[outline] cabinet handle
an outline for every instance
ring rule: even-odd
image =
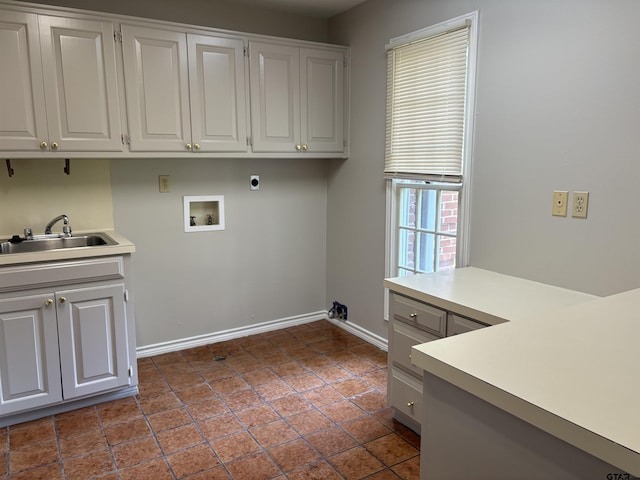
[[[295,147],[297,151],[301,151],[302,150],[302,146],[298,144]]]
[[[45,300],[45,306],[49,306],[53,304],[54,303],[52,299],[50,298],[49,298]]]
[[[303,151],[307,151],[308,149],[308,145],[304,144],[303,146],[302,144],[302,149]]]
[[[64,297],[60,297],[59,300],[60,303],[65,303],[67,299],[65,298],[67,297],[62,296]]]
[[[186,150],[191,151],[192,149],[192,145],[189,143],[188,142],[185,146]]]
[[[415,313],[412,313],[409,315],[411,319],[416,319],[418,314],[414,312]]]
[[[194,150],[198,150],[200,149],[200,145],[197,143],[195,144],[194,145]]]
[[[45,141],[41,141],[40,144],[40,148],[44,150],[45,149],[48,147],[48,143]]]
[[[414,402],[407,402],[407,407],[412,408],[414,406]]]
[[[57,142],[55,142],[55,141],[51,143],[51,148],[54,150],[56,150],[58,147],[59,146]]]

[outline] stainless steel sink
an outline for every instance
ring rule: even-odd
[[[89,233],[89,234],[67,237],[63,236],[49,235],[36,236],[32,239],[19,241],[6,241],[0,242],[0,254],[5,254],[28,253],[60,249],[112,245],[117,245],[117,242],[107,235],[103,233]]]

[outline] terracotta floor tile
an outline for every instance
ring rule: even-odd
[[[281,417],[268,405],[261,405],[252,407],[241,410],[235,412],[238,419],[248,428],[249,428],[273,421]]]
[[[180,407],[181,403],[172,391],[156,396],[142,399],[140,403],[143,411],[146,415],[150,415],[175,408]]]
[[[164,379],[161,379],[156,381],[140,383],[138,386],[140,398],[146,398],[159,395],[165,393],[170,392],[170,387]]]
[[[420,458],[421,457],[417,456],[394,466],[392,470],[399,475],[398,476],[404,480],[420,480]]]
[[[63,480],[62,471],[62,466],[57,463],[16,474],[10,476],[11,480]]]
[[[317,410],[311,410],[288,417],[286,420],[299,434],[304,436],[334,426],[333,422]]]
[[[233,476],[234,479],[250,480],[265,480],[274,479],[280,471],[267,455],[263,453],[259,453],[230,463],[226,465],[229,471]]]
[[[229,462],[247,455],[258,452],[260,448],[253,438],[247,432],[239,432],[241,433],[234,434],[218,439],[209,442],[218,456],[223,463]]]
[[[238,421],[234,415],[230,413],[200,421],[199,426],[202,432],[208,440],[212,440],[218,438],[242,431],[244,428]]]
[[[174,429],[161,432],[157,434],[157,438],[160,445],[165,454],[167,454],[203,443],[204,439],[194,424],[189,424]]]
[[[189,404],[209,399],[215,396],[215,394],[212,390],[209,385],[204,383],[196,384],[183,389],[176,392],[176,394],[181,401],[185,404]]]
[[[399,463],[419,455],[419,451],[407,442],[395,434],[392,433],[372,441],[365,444],[365,448],[374,455],[387,466],[393,466]]]
[[[106,474],[114,471],[114,465],[110,453],[105,450],[83,456],[65,460],[64,465],[65,476],[67,480],[84,480],[88,478]]]
[[[291,360],[289,356],[282,352],[278,351],[279,352],[274,352],[261,358],[261,361],[264,366],[274,367],[290,362]]]
[[[314,374],[312,373],[308,373],[304,374],[286,378],[287,383],[293,387],[297,392],[305,392],[309,390],[323,386],[325,382]]]
[[[289,362],[272,367],[273,372],[280,377],[284,378],[292,376],[299,375],[306,373],[306,369],[297,362]]]
[[[9,459],[10,457],[9,469],[9,473],[13,474],[24,470],[46,465],[58,461],[58,449],[55,441],[48,441],[14,450],[10,450]]]
[[[301,396],[299,395],[292,395],[287,397],[281,398],[271,402],[271,405],[281,416],[286,417],[312,409],[312,405]]]
[[[361,479],[384,469],[384,465],[362,447],[357,447],[331,457],[328,460],[346,480],[352,480]]]
[[[345,399],[345,397],[330,386],[324,386],[319,388],[308,391],[303,393],[304,397],[315,406],[318,407],[339,401]]]
[[[378,365],[363,358],[359,356],[359,358],[348,360],[340,363],[342,366],[356,375],[360,376],[369,373],[378,369]]]
[[[216,398],[212,398],[201,402],[189,405],[187,407],[189,414],[197,421],[216,416],[228,412],[228,409],[223,402]]]
[[[297,440],[295,441],[274,447],[268,450],[269,453],[279,467],[285,472],[293,470],[315,462],[319,460],[318,454],[303,440]]]
[[[56,437],[53,423],[51,420],[47,422],[38,422],[30,423],[23,428],[14,429],[10,429],[9,440],[11,450],[18,449],[38,443],[46,441],[54,441]],[[0,451],[6,451],[6,431],[5,434],[1,437],[4,441],[0,449]]]
[[[199,371],[204,380],[210,383],[213,381],[219,380],[230,377],[236,375],[236,372],[222,364],[217,364]]]
[[[174,480],[174,477],[169,468],[165,460],[161,458],[159,458],[152,461],[129,468],[120,470],[121,480]]]
[[[163,456],[155,439],[151,436],[145,438],[122,444],[112,448],[112,451],[118,468],[121,469],[133,466]]]
[[[256,370],[262,367],[262,364],[253,358],[248,356],[241,358],[232,356],[227,358],[225,364],[240,374]]]
[[[188,480],[229,480],[230,478],[223,466],[218,466],[195,475],[188,477]]]
[[[360,380],[355,378],[352,378],[333,384],[333,387],[339,392],[346,397],[351,397],[362,394],[370,390],[370,388],[367,384]]]
[[[253,390],[249,389],[235,392],[223,395],[223,399],[226,404],[229,408],[233,410],[237,410],[260,404],[262,400]]]
[[[306,439],[319,453],[325,457],[331,456],[354,447],[357,445],[355,441],[341,429],[337,427],[333,427],[333,428],[307,436]]]
[[[204,444],[169,455],[168,460],[173,471],[176,477],[180,479],[212,468],[219,464],[218,461],[208,445]]]
[[[268,448],[287,442],[291,441],[299,437],[299,434],[294,430],[283,420],[278,420],[273,422],[260,425],[250,429],[251,434],[254,436],[263,447]]]
[[[366,480],[405,480],[407,479],[402,479],[390,469],[386,469],[379,472],[368,477],[367,478]]]
[[[328,358],[324,355],[315,355],[310,357],[298,360],[300,361],[298,362],[308,369],[315,371],[318,370],[334,366],[337,365],[332,360]]]
[[[326,368],[317,371],[316,374],[327,383],[333,383],[351,378],[352,374],[348,371],[338,365]]]
[[[243,374],[242,379],[249,385],[254,387],[260,385],[276,380],[278,378],[270,369],[266,368],[262,368],[257,370]]]
[[[384,369],[379,369],[361,376],[360,375],[360,379],[367,383],[371,388],[375,388],[386,391],[387,383],[387,368],[382,368]]]
[[[301,468],[288,473],[287,476],[288,480],[342,480],[342,478],[335,470],[335,469],[324,461],[320,461],[315,463],[307,465]]]
[[[325,415],[338,424],[363,416],[364,412],[348,400],[344,400],[318,408],[320,409]]]
[[[109,445],[114,446],[118,444],[136,439],[145,437],[151,434],[147,421],[143,418],[134,418],[133,420],[104,428],[105,434]]]
[[[386,396],[379,392],[375,391],[365,393],[352,399],[353,402],[367,412],[372,413],[386,408]]]
[[[7,473],[7,455],[5,452],[1,453],[0,454],[0,476],[6,475]]]
[[[0,427],[0,453],[3,453],[7,451],[7,449],[8,429],[6,427],[2,427],[1,429]]]
[[[94,430],[100,430],[101,428],[96,410],[93,408],[88,410],[77,411],[78,413],[74,415],[56,415],[55,418],[56,429],[59,437],[63,437],[67,436],[76,435]]]
[[[266,401],[272,401],[284,397],[291,395],[295,392],[287,383],[281,380],[276,380],[271,382],[254,387],[255,392]]]
[[[151,415],[147,417],[153,431],[157,433],[166,430],[191,423],[192,420],[190,416],[184,408],[180,407]]]
[[[368,416],[366,416],[341,424],[342,429],[346,431],[350,435],[360,443],[365,443],[388,434],[392,432],[390,429],[376,420]]]
[[[136,418],[142,418],[142,413],[134,398],[131,397],[119,400],[99,405],[97,409],[102,422],[103,426],[108,426],[129,421]]]
[[[183,372],[168,376],[165,376],[167,383],[175,390],[180,390],[188,387],[194,385],[201,383],[204,381],[202,377],[197,371],[193,371],[191,372]]]
[[[101,450],[106,450],[108,447],[107,442],[102,431],[96,430],[78,435],[61,438],[59,444],[61,456],[64,459],[78,456]]]

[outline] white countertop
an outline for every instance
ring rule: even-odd
[[[505,312],[514,312],[519,320],[416,346],[411,354],[414,364],[561,439],[635,476],[640,476],[640,355],[638,345],[640,338],[640,289],[609,297],[594,299],[522,317],[514,302],[521,301],[513,294],[519,290],[515,288],[485,303],[489,309],[502,309],[502,318],[511,319]],[[473,298],[475,293],[459,292],[463,285],[477,292],[485,291],[488,284],[475,285],[464,273],[464,281],[454,286],[445,286],[456,282],[446,276],[438,292],[430,291],[429,295],[443,294],[448,302],[456,302],[460,299],[451,293],[457,291],[460,298]],[[485,273],[475,271],[471,275],[481,278]],[[514,279],[514,285],[521,285],[519,279]]]
[[[473,267],[468,267],[449,271],[405,277],[385,279],[384,286],[394,291],[430,304],[477,320],[490,325],[511,321],[517,321],[560,308],[589,301],[599,298],[588,294],[493,272]]]
[[[33,252],[18,254],[0,254],[0,266],[39,262],[95,257],[101,256],[126,254],[135,252],[135,247],[132,242],[116,232],[112,230],[104,230],[99,233],[104,233],[117,242],[117,245],[109,245],[73,248],[50,250],[39,252]],[[78,232],[77,235],[82,235],[82,232]]]

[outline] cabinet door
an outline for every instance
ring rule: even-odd
[[[190,98],[192,137],[194,152],[244,152],[248,150],[247,143],[245,87],[245,66],[242,40],[196,35],[188,35]]]
[[[62,401],[61,383],[58,352],[58,340],[55,307],[52,303],[53,294],[22,297],[12,299],[0,300],[0,415],[7,414],[53,404]]]
[[[0,15],[0,83],[0,136],[0,151],[20,150],[39,150],[41,141],[48,142],[42,72],[37,19],[36,14],[2,11]]]
[[[301,90],[300,94],[301,102],[301,142],[307,146],[309,152],[341,152],[345,149],[344,140],[344,54],[338,51],[307,49],[301,49]]]
[[[254,152],[280,152],[295,153],[300,147],[300,91],[299,48],[255,42],[250,42],[250,84],[251,106],[252,146]]]
[[[102,392],[129,384],[127,343],[126,312],[124,302],[125,284],[118,284],[56,292],[62,382],[65,400]]]
[[[39,16],[40,31],[50,149],[54,151],[122,151],[120,116],[119,110],[115,53],[114,31],[112,23],[56,17]]]
[[[186,34],[134,26],[122,25],[126,99],[131,151],[186,151],[191,149],[191,139]]]

